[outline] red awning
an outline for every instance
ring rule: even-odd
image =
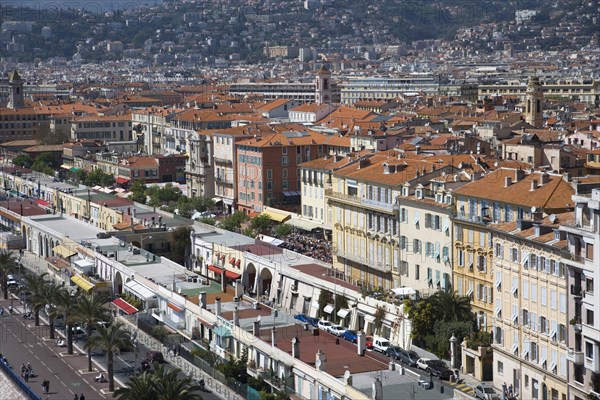
[[[238,259],[235,264],[236,267],[240,267],[241,261],[241,259]]]
[[[139,310],[124,300],[120,298],[116,298],[116,299],[112,301],[112,303],[124,312],[129,315],[134,314]]]
[[[224,260],[225,259],[225,255],[223,254],[220,256],[221,260]]]
[[[233,256],[229,261],[230,264],[234,265],[236,261],[236,260]]]
[[[183,308],[173,303],[169,302],[167,305],[168,307],[177,312],[182,312],[183,310]]]
[[[214,265],[208,265],[207,268],[212,271],[218,274],[222,274],[223,270],[220,268]]]
[[[225,273],[225,275],[227,278],[236,279],[240,278],[241,275],[236,273],[232,271],[226,270]]]
[[[35,201],[35,205],[36,204],[40,206],[49,207],[50,205],[50,203],[44,200],[40,199],[39,199]]]
[[[117,177],[116,179],[116,183],[123,184],[123,183],[127,183],[131,180],[130,179],[121,177]]]

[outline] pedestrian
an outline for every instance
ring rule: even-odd
[[[73,400],[79,400],[79,397],[75,392]]]
[[[49,393],[49,387],[50,383],[49,380],[46,380],[46,393]]]
[[[24,376],[25,382],[28,382],[29,381],[30,373],[28,370],[26,372],[25,370]]]
[[[85,397],[83,393],[82,393],[79,398],[79,400],[85,400]]]

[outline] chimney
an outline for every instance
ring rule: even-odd
[[[235,282],[235,297],[239,300],[237,301],[241,300],[241,299],[243,295],[243,288],[241,279],[237,279]]]
[[[221,316],[221,300],[218,296],[215,301],[215,314],[217,317]]]
[[[233,322],[235,326],[239,326],[239,313],[238,306],[235,306],[233,312]]]
[[[541,174],[541,185],[543,185],[549,183],[550,179],[550,175],[546,172],[545,172]]]
[[[253,335],[257,337],[261,336],[260,335],[260,320],[257,320],[253,322]]]
[[[537,189],[538,185],[538,181],[537,179],[533,179],[531,182],[531,186],[530,191],[535,191]]]
[[[299,344],[300,342],[298,338],[297,337],[293,337],[291,343],[292,341],[292,357],[298,359],[300,358],[300,353]]]
[[[172,282],[171,288],[172,292],[177,292],[177,289],[176,282],[174,279]]]
[[[271,329],[271,339],[272,347],[276,347],[276,329],[274,325]]]
[[[525,174],[525,172],[523,170],[519,169],[515,171],[515,179],[514,181],[515,183],[518,182],[524,178]]]
[[[316,354],[315,366],[318,371],[324,371],[325,369],[326,358],[326,354],[320,349],[319,348]]]
[[[389,174],[390,172],[390,168],[389,164],[385,163],[383,165],[383,174]]]
[[[507,176],[506,178],[505,176],[505,188],[508,187],[512,184],[512,178]]]
[[[136,210],[135,208],[131,210],[131,215],[134,219],[136,216]]]
[[[199,304],[202,309],[206,309],[206,292],[200,292],[199,295]]]

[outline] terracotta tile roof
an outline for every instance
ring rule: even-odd
[[[19,146],[32,146],[36,145],[40,143],[38,140],[28,139],[30,140],[16,140],[4,142],[0,144],[0,146],[4,147]]]
[[[293,100],[280,98],[265,104],[257,108],[257,111],[263,112],[267,112],[286,104],[292,101]]]
[[[350,138],[346,136],[332,135],[327,137],[325,144],[326,144],[330,146],[345,147],[351,147]]]
[[[325,104],[310,103],[306,103],[292,109],[291,111],[298,112],[303,112],[312,113],[322,109],[325,109],[330,106]]]
[[[238,145],[244,145],[254,147],[262,147],[260,148],[269,147],[294,146],[316,144],[325,144],[327,137],[319,133],[312,131],[304,131],[303,136],[293,137],[289,137],[282,133],[274,133],[240,142]],[[300,133],[298,131],[294,131]]]
[[[158,167],[158,162],[155,158],[151,157],[139,157],[135,156],[137,157],[131,157],[126,160],[128,161],[129,165],[135,168],[153,168]]]
[[[548,175],[548,182],[540,186],[542,180],[541,173],[534,172],[515,183],[516,170],[501,168],[486,175],[480,179],[465,185],[455,190],[455,195],[472,197],[527,207],[535,206],[545,210],[564,210],[574,207],[571,197],[575,192],[572,186],[557,175]],[[538,186],[534,191],[530,191],[531,185],[534,179],[538,181]],[[510,186],[505,187],[505,177],[509,177],[514,181]]]
[[[23,152],[31,152],[29,153],[38,152],[62,152],[63,148],[63,144],[58,144],[56,145],[37,145],[33,146],[23,149]]]

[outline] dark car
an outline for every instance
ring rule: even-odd
[[[346,330],[344,334],[343,333],[343,338],[348,341],[350,341],[353,343],[357,343],[357,338],[358,336],[357,331],[353,330]]]
[[[434,376],[442,380],[448,380],[452,374],[452,372],[447,366],[445,362],[441,360],[431,360],[427,363],[428,365],[427,370]]]
[[[163,363],[164,361],[164,357],[162,353],[163,352],[155,351],[151,351],[146,354],[146,360],[150,363],[156,362],[159,363]]]
[[[303,323],[306,323],[314,327],[317,327],[318,319],[307,316],[304,314],[298,314],[294,316],[294,320],[295,319]]]
[[[386,351],[386,355],[387,355],[393,359],[395,360],[399,360],[400,358],[400,354],[403,350],[401,347],[397,346],[389,346]]]
[[[405,364],[411,367],[416,367],[417,365],[417,361],[419,358],[418,354],[416,352],[409,350],[402,350],[399,355],[399,356],[398,360],[402,363],[400,364]]]

